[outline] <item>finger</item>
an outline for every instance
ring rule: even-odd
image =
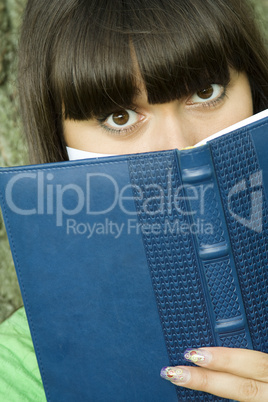
[[[161,370],[161,377],[166,379],[179,386],[209,393],[223,398],[246,402],[253,402],[268,401],[268,384],[250,379],[246,378],[238,377],[232,374],[214,371],[204,368],[190,367],[178,366],[176,367],[166,367]]]
[[[242,377],[249,378],[268,383],[268,354],[252,350],[216,347],[211,348],[189,349],[184,354],[185,359],[194,363],[200,366],[206,367],[212,370],[230,373]]]

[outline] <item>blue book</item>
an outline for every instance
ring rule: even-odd
[[[98,402],[132,402],[223,401],[224,399],[203,393],[177,387],[159,377],[161,366],[187,364],[183,358],[184,350],[191,347],[214,346],[241,347],[268,352],[268,157],[268,118],[260,114],[255,121],[197,147],[180,151],[175,150],[0,169],[0,202],[44,387],[48,401],[55,402],[91,401]]]

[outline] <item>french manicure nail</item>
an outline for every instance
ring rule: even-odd
[[[207,364],[211,361],[212,357],[211,353],[203,349],[187,349],[184,354],[184,358],[188,361],[199,364]]]
[[[160,376],[164,379],[168,380],[177,384],[179,384],[178,385],[187,383],[190,379],[191,376],[189,371],[187,369],[178,367],[163,367],[160,373]]]

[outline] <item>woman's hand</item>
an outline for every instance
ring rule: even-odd
[[[185,352],[185,359],[194,363],[200,367],[179,366],[173,367],[164,367],[161,371],[161,377],[167,379],[176,385],[213,394],[217,396],[238,401],[263,402],[268,402],[268,354],[250,350],[218,347],[190,349]]]

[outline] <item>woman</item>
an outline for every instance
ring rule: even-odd
[[[102,0],[50,0],[30,0],[27,5],[22,31],[20,50],[20,96],[23,121],[32,162],[42,163],[68,160],[67,147],[96,154],[121,154],[151,151],[191,146],[213,133],[268,107],[268,91],[267,54],[255,25],[251,8],[244,2],[237,0],[115,0],[110,2]],[[258,401],[268,400],[268,356],[262,352],[221,348],[206,348],[195,351],[198,367],[163,369],[161,375],[175,384],[211,393],[227,399]],[[4,373],[5,382],[0,387],[0,395],[14,394],[29,396],[29,381],[36,386],[33,401],[44,398],[39,376],[32,374],[36,367],[23,312],[2,326],[2,332],[9,334],[10,343],[16,338],[15,332],[21,325],[27,347],[19,346],[18,359]],[[21,369],[25,349],[31,358],[30,370]],[[10,355],[14,356],[12,344],[0,353],[5,360],[10,362]],[[23,379],[28,378],[17,390],[10,373]],[[186,355],[191,361],[192,352]]]

